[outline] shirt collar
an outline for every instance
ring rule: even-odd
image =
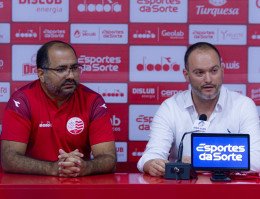
[[[227,88],[222,85],[221,87],[220,94],[218,101],[215,108],[215,111],[219,112],[222,111],[225,105],[225,103],[227,96]]]
[[[227,95],[227,88],[222,85],[220,91],[220,95],[215,108],[215,111],[219,112],[222,111],[225,104],[226,99]],[[187,109],[191,107],[195,108],[192,98],[191,93],[191,89],[189,89],[185,94],[184,100],[185,99],[187,100],[184,103],[184,108]]]
[[[184,103],[184,108],[186,109],[190,107],[194,107],[194,106],[191,94],[191,89],[189,89],[185,94],[184,99],[186,99]]]

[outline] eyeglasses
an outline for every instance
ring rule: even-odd
[[[65,65],[66,66],[60,66],[56,68],[41,68],[44,70],[48,70],[55,71],[57,74],[62,75],[69,74],[70,70],[72,73],[76,73],[78,72],[82,69],[82,65],[78,64],[74,64],[69,67]]]

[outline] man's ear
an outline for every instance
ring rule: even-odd
[[[38,77],[43,84],[44,82],[44,72],[42,68],[37,68],[37,71]]]
[[[183,70],[183,74],[186,80],[186,82],[190,82],[189,79],[189,74],[188,70],[184,68]]]

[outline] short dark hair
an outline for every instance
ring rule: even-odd
[[[50,41],[42,45],[38,51],[37,50],[36,62],[37,68],[48,68],[50,63],[49,60],[48,52],[50,48],[54,46],[61,47],[65,48],[72,49],[75,55],[77,57],[75,49],[69,44],[65,42],[58,40],[52,40],[54,41]]]
[[[219,52],[217,48],[213,45],[209,43],[205,42],[198,42],[194,44],[193,44],[190,46],[188,48],[185,54],[184,59],[185,68],[188,70],[188,59],[190,55],[194,50],[199,49],[203,50],[207,49],[211,49],[215,51],[217,54],[219,58],[220,63],[221,61],[221,57]]]

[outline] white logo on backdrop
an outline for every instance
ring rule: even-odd
[[[161,36],[164,37],[169,37],[171,39],[184,39],[184,32],[182,30],[176,31],[178,30],[171,30],[173,31],[165,30],[163,29],[161,32]]]
[[[17,81],[29,81],[37,79],[37,67],[35,62],[37,49],[38,50],[41,46],[42,45],[13,45],[12,48],[12,80]]]
[[[159,28],[158,26],[157,31],[155,31],[148,29],[142,31],[138,30],[135,31],[132,36],[134,39],[140,39],[144,40],[149,39],[155,39],[157,36],[157,32],[159,36],[163,38],[174,39],[184,39],[184,32],[181,30],[179,30],[179,31],[175,29],[169,30],[163,28]],[[159,42],[159,38],[157,38],[158,40]]]
[[[260,47],[249,47],[248,50],[248,81],[251,83],[260,83],[260,63],[259,65],[260,57],[259,59],[260,51]]]
[[[10,83],[8,82],[0,82],[0,102],[8,102],[8,101],[10,97]]]
[[[146,141],[149,139],[150,127],[152,121],[155,114],[158,109],[159,105],[130,105],[129,108],[129,140],[134,141]]]
[[[117,56],[92,56],[80,55],[78,59],[79,63],[84,66],[83,67],[82,72],[86,71],[101,72],[119,72],[119,65],[120,65],[122,61],[120,56],[116,57]]]
[[[236,70],[240,69],[240,63],[235,60],[231,62],[224,62],[222,59],[221,64],[221,66],[225,69],[231,69]]]
[[[98,93],[103,97],[106,103],[127,103],[127,84],[125,83],[84,83],[84,85]]]
[[[167,98],[177,94],[183,92],[183,90],[174,90],[166,89],[168,90],[163,90],[160,92],[161,96]]]
[[[138,150],[136,147],[135,150],[132,152],[132,156],[135,157],[141,157],[142,156],[144,152],[142,151],[138,151]]]
[[[121,123],[121,119],[114,114],[110,119],[112,127],[114,132],[120,132],[121,130],[121,126],[120,128]]]
[[[189,42],[190,44],[198,42],[202,40],[209,43],[227,45],[231,44],[238,45],[245,45],[247,40],[247,30],[245,25],[190,25],[189,28]]]
[[[10,24],[8,23],[0,23],[0,43],[10,43]]]
[[[38,1],[20,0],[18,3],[17,0],[12,0],[12,20],[15,22],[67,22],[69,17],[69,1],[67,0],[52,0]]]
[[[56,38],[54,39],[60,38],[64,38],[66,32],[65,30],[55,29],[49,29],[45,28],[43,31],[43,35],[41,35],[45,38]],[[37,38],[38,34],[38,33],[31,29],[29,29],[25,31],[22,32],[20,29],[15,33],[15,37],[18,38]]]
[[[155,95],[156,93],[156,89],[154,88],[146,88],[142,87],[144,88],[132,88],[132,94],[147,95]]]
[[[130,81],[148,82],[152,82],[156,81],[161,82],[185,82],[182,72],[184,65],[183,57],[187,48],[183,46],[130,46]]]
[[[115,145],[116,146],[117,160],[119,162],[127,162],[127,143],[125,142],[116,142]]]
[[[221,6],[226,4],[227,2],[227,0],[209,0],[209,3],[215,6]]]
[[[251,38],[254,40],[260,40],[260,33],[254,32],[254,34],[252,34]]]
[[[91,13],[98,12],[98,13],[105,12],[114,12],[119,13],[117,12],[122,12],[122,5],[117,2],[115,2],[111,0],[109,0],[106,2],[99,0],[99,3],[91,3],[87,4],[85,0],[83,3],[78,4],[77,8],[79,12],[87,12]]]
[[[44,28],[43,33],[43,37],[46,38],[55,38],[55,39],[59,38],[63,38],[65,37],[66,31],[65,29],[57,29],[53,28],[53,29],[48,28]]]
[[[132,37],[136,39],[152,39],[156,38],[156,33],[151,30],[144,30],[142,33],[140,30],[136,30]]]
[[[183,23],[187,22],[187,0],[176,0],[174,1],[130,1],[130,21],[133,22],[150,22],[169,23]]]
[[[128,28],[127,24],[71,24],[71,43],[78,43],[99,44],[127,44],[128,40]]]

